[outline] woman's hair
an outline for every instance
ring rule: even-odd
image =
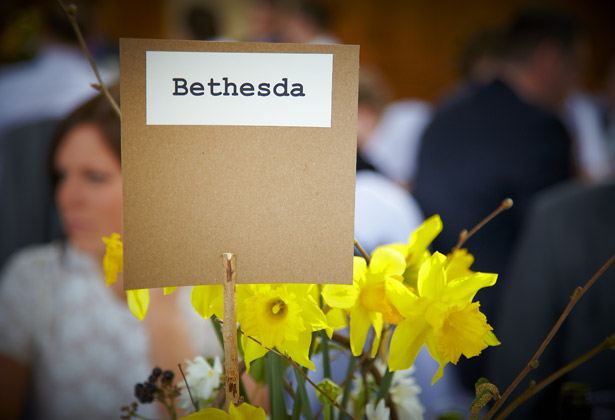
[[[121,128],[120,119],[111,106],[104,94],[99,94],[81,105],[63,120],[59,124],[54,134],[51,144],[49,159],[49,166],[50,170],[52,187],[55,189],[58,181],[58,175],[54,167],[54,159],[58,148],[69,131],[82,124],[92,124],[99,128],[102,134],[104,140],[115,154],[121,162]],[[110,88],[109,91],[119,105],[119,86],[115,85]]]

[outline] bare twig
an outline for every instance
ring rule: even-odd
[[[513,205],[512,199],[508,198],[503,200],[496,210],[495,210],[476,225],[469,232],[465,229],[461,231],[458,242],[453,248],[451,252],[453,252],[461,248],[464,243],[480,229],[499,214],[504,211],[510,209]]]
[[[94,88],[101,91],[109,102],[111,106],[121,120],[121,112],[119,107],[115,100],[108,90],[102,79],[91,55],[88,49],[76,19],[77,8],[73,3],[66,7],[62,1],[63,0],[57,0],[58,3],[63,10],[69,20],[78,40],[79,43],[94,72],[99,83],[95,86],[93,85]]]
[[[567,373],[596,355],[607,348],[615,349],[615,333],[607,338],[597,346],[572,362],[552,374],[539,383],[529,388],[504,409],[502,413],[497,416],[496,420],[503,420],[519,406],[531,397]]]
[[[370,258],[366,251],[364,249],[359,243],[355,237],[354,242],[354,244],[355,246],[363,256],[366,260],[368,264],[371,262]]]
[[[197,403],[194,399],[191,392],[190,387],[186,379],[186,377],[183,371],[181,363],[178,363],[178,367],[186,385],[191,402],[195,410],[195,411],[199,411],[199,407]]]
[[[530,371],[538,366],[538,360],[541,355],[556,333],[572,309],[578,301],[595,282],[615,261],[615,255],[613,255],[583,287],[575,290],[568,304],[553,327],[532,358],[502,395],[502,397],[494,404],[483,420],[490,420],[497,411],[504,403],[521,381]]]

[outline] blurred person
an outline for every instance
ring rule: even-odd
[[[458,241],[460,231],[471,228],[490,213],[507,197],[512,198],[515,206],[490,222],[463,245],[477,258],[472,270],[500,273],[499,285],[508,281],[503,275],[514,243],[525,218],[528,204],[537,192],[573,176],[570,136],[557,115],[577,78],[581,30],[580,26],[574,18],[556,10],[533,8],[519,12],[506,30],[500,77],[441,107],[423,136],[414,193],[425,215],[439,213],[446,228],[433,242],[434,249],[447,254]],[[460,361],[466,386],[473,390],[475,381],[483,374],[485,357]],[[493,318],[501,288],[495,287],[481,291],[479,298],[483,311],[489,320]],[[498,324],[492,324],[497,336]]]
[[[492,350],[487,377],[501,390],[505,389],[528,363],[569,302],[576,288],[584,285],[615,253],[615,183],[611,182],[588,186],[575,182],[555,187],[539,195],[533,204],[519,242],[516,246],[506,283],[501,285],[502,298],[494,324],[496,333],[503,344]],[[510,419],[583,418],[598,420],[615,418],[615,365],[612,353],[606,350],[577,367],[560,379],[535,395],[512,414]],[[614,332],[615,308],[612,301],[615,294],[615,269],[611,266],[580,299],[540,358],[538,367],[530,372],[511,397],[510,401],[527,388],[530,380],[540,381],[593,348]],[[587,397],[584,416],[570,412],[563,416],[563,383],[580,383],[590,391],[585,395],[579,395],[580,399]]]
[[[29,248],[13,256],[1,274],[0,295],[0,402],[4,419],[18,418],[24,409],[29,418],[62,419],[101,419],[118,418],[121,408],[133,401],[135,383],[146,380],[155,366],[173,370],[177,363],[200,354],[206,357],[222,354],[210,322],[202,319],[192,308],[187,290],[183,288],[164,298],[161,290],[151,290],[150,308],[144,321],[140,322],[131,313],[127,305],[121,277],[111,287],[106,287],[102,267],[105,245],[101,238],[122,231],[122,185],[120,155],[120,121],[103,95],[98,95],[71,113],[59,126],[51,146],[51,162],[56,199],[66,238],[61,241]],[[139,414],[148,417],[161,417],[157,407],[146,405],[139,408]]]
[[[431,118],[431,107],[423,101],[412,99],[406,99],[391,101],[392,96],[382,75],[376,69],[365,67],[361,69],[364,82],[374,85],[370,90],[377,96],[378,105],[371,110],[359,107],[359,144],[362,154],[382,173],[404,188],[410,190],[416,169],[416,164],[421,136]],[[361,119],[361,112],[368,114]]]
[[[579,176],[589,182],[598,182],[611,178],[613,174],[613,160],[609,153],[607,135],[600,113],[600,107],[589,95],[576,88],[566,99],[563,117],[573,139],[575,162],[579,172]]]
[[[216,40],[219,36],[220,33],[218,19],[215,13],[211,8],[200,5],[194,5],[187,9],[184,21],[189,34],[189,39],[198,40]]]
[[[328,44],[334,44],[339,43],[338,38],[326,30],[329,23],[329,11],[326,5],[323,1],[315,0],[298,0],[282,8],[280,20],[280,42],[297,43]]]
[[[98,92],[89,85],[98,82],[83,52],[80,48],[70,22],[59,5],[51,2],[44,10],[44,29],[39,50],[33,59],[7,65],[0,67],[0,136],[10,128],[49,118],[63,118],[78,105]],[[79,3],[77,16],[84,36],[88,36],[90,20],[86,1]],[[108,83],[115,76],[110,72],[102,71],[103,80]]]
[[[279,42],[278,25],[278,19],[279,7],[276,0],[251,0],[248,6],[248,16],[247,20],[248,28],[248,33],[247,35],[248,41],[257,42]]]
[[[379,84],[371,73],[362,69],[359,82],[357,154],[355,201],[355,237],[369,254],[378,246],[393,243],[406,243],[411,233],[423,220],[423,216],[416,202],[408,191],[397,185],[377,170],[369,161],[364,158],[363,151],[367,137],[378,119],[385,102]]]

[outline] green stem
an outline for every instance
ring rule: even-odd
[[[387,399],[389,394],[389,390],[393,379],[394,372],[389,371],[388,366],[385,374],[382,379],[379,390],[377,395],[375,405],[382,399]]]
[[[272,418],[278,420],[283,420],[287,419],[288,413],[287,415],[284,397],[284,387],[283,378],[284,374],[282,358],[278,357],[270,352],[266,355],[267,380],[270,393],[269,394]]]
[[[352,381],[348,380],[344,385],[341,403],[339,404],[345,409],[347,406],[348,402],[352,385]],[[355,366],[357,362],[357,357],[351,356],[348,366],[347,373],[347,378],[354,372]],[[338,416],[338,420],[343,420],[344,416],[344,413],[340,411]]]
[[[322,346],[323,368],[323,373],[325,378],[331,378],[330,358],[329,355],[329,339],[327,335],[325,330],[322,330],[321,333]]]

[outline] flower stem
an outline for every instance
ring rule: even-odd
[[[504,410],[495,420],[503,420],[519,406],[532,396],[534,395],[570,371],[588,360],[604,350],[608,348],[615,349],[615,334],[612,334],[597,346],[572,362],[552,374],[539,383],[529,388],[504,409]]]
[[[538,360],[572,309],[578,301],[596,281],[615,261],[615,255],[613,255],[594,275],[582,288],[576,288],[568,304],[551,330],[532,358],[502,395],[502,397],[494,404],[483,420],[490,420],[495,414],[505,402],[510,395],[527,374],[533,369],[538,366]]]
[[[465,229],[460,233],[458,242],[453,248],[451,252],[453,252],[461,248],[464,243],[480,229],[499,214],[504,211],[509,209],[513,206],[513,202],[511,198],[507,198],[498,206],[499,207],[495,210],[476,225],[469,232]]]

